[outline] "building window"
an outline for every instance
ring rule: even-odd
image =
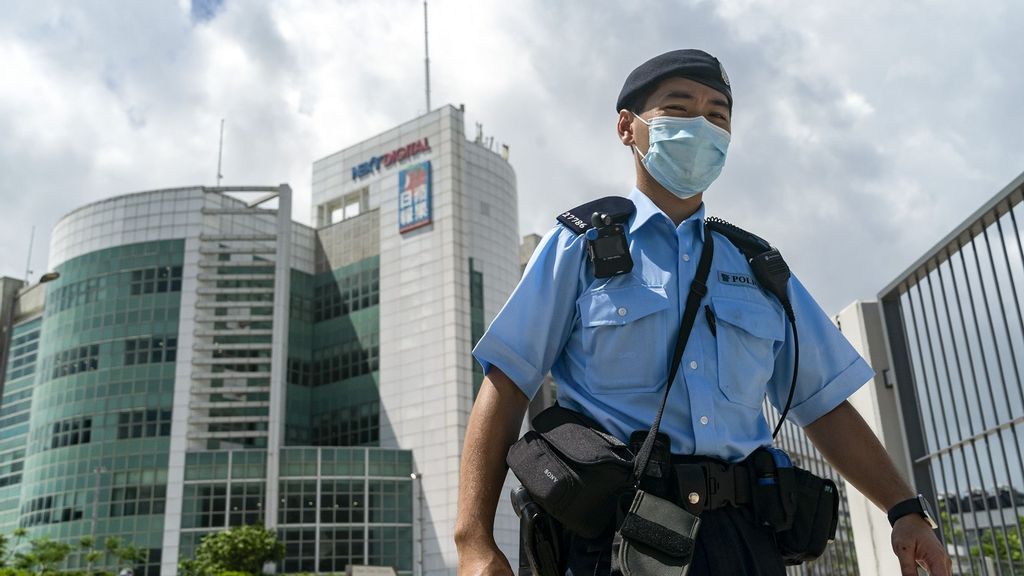
[[[172,362],[176,360],[176,351],[177,337],[147,337],[125,340],[125,346],[124,365],[130,365],[166,362]]]
[[[347,407],[316,415],[312,429],[312,440],[314,446],[375,446],[379,441],[379,401],[375,401],[356,406]]]
[[[159,576],[160,572],[162,556],[162,550],[158,548],[150,548],[148,551],[148,556],[144,563],[136,566],[136,570],[135,574],[138,576]]]
[[[48,360],[52,366],[51,375],[52,379],[89,371],[94,371],[98,369],[99,349],[99,344],[92,344],[62,351],[57,353]]]
[[[482,337],[485,331],[484,310],[484,296],[483,273],[475,269],[474,258],[469,258],[470,284],[470,314],[471,340],[470,353]],[[471,364],[473,368],[473,397],[475,398],[478,392],[484,376],[482,369],[479,363],[471,358]]]
[[[412,551],[413,545],[411,528],[399,527],[388,527],[382,526],[369,528],[369,556],[367,560],[369,565],[384,566],[390,566],[395,568],[399,571],[412,571]]]
[[[123,486],[111,488],[109,515],[113,517],[143,515],[159,515],[164,514],[166,498],[166,486],[162,485],[155,486]]]
[[[228,452],[194,452],[186,454],[186,461],[185,480],[219,480],[228,478]]]
[[[266,475],[266,453],[261,451],[253,451],[242,450],[233,452],[231,467],[231,479],[263,479]]]
[[[13,336],[9,350],[9,362],[7,369],[6,381],[9,382],[35,373],[41,324],[41,318],[14,327],[12,332]],[[7,407],[17,399],[8,395],[3,398],[3,407]]]
[[[131,271],[130,292],[133,295],[172,292],[177,292],[181,291],[182,271],[182,266],[164,266]]]
[[[316,481],[285,481],[280,483],[281,489],[279,523],[284,524],[314,524],[316,520]]]
[[[130,412],[123,412],[118,415],[118,439],[170,436],[171,422],[171,409],[160,410],[151,409],[149,410],[138,410]]]
[[[48,445],[45,449],[53,449],[82,444],[88,444],[91,440],[91,429],[92,421],[91,417],[81,417],[63,420],[53,423]]]
[[[362,188],[362,189],[352,192],[327,204],[323,209],[327,213],[321,212],[322,216],[326,216],[325,221],[320,225],[329,225],[355,217],[368,210],[369,198],[369,188]]]
[[[312,372],[310,363],[297,358],[288,358],[288,376],[287,383],[307,387],[312,385]]]
[[[54,524],[74,521],[83,519],[84,495],[77,492],[69,492],[67,493],[57,494],[34,498],[24,503],[21,508],[20,527],[28,527],[44,524]]]
[[[369,485],[369,500],[370,522],[390,524],[397,523],[412,523],[412,499],[411,490],[412,486],[409,480],[398,481],[386,480],[370,480]]]
[[[315,556],[316,544],[316,529],[310,528],[300,530],[292,529],[279,531],[280,540],[285,546],[283,573],[314,572],[316,568]]]
[[[364,545],[365,537],[364,528],[326,528],[320,530],[320,548],[319,569],[320,573],[344,573],[350,565],[364,565]]]
[[[230,496],[229,526],[262,525],[264,516],[264,485],[260,483],[253,483],[236,483],[231,485]]]
[[[349,480],[321,480],[320,510],[320,524],[338,524],[363,523],[365,517],[366,501],[364,493],[364,483],[360,480],[353,481]]]
[[[379,304],[379,264],[374,267],[347,274],[336,279],[330,274],[328,283],[314,287],[313,315],[314,323],[346,315],[350,313],[371,307]]]
[[[221,528],[225,526],[227,503],[227,486],[223,484],[185,484],[184,489],[184,498],[182,518],[182,528]]]
[[[379,334],[372,333],[360,339],[356,338],[331,347],[315,351],[312,366],[313,377],[312,381],[314,386],[322,386],[361,376],[368,375],[379,370],[380,349],[379,344]]]

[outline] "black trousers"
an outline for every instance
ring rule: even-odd
[[[701,514],[701,522],[689,576],[785,576],[785,564],[775,547],[774,536],[771,530],[757,525],[745,510],[728,506]],[[567,536],[568,564],[567,576],[592,576],[609,574],[610,568],[612,534],[591,540],[573,535]]]

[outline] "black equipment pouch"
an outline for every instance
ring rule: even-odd
[[[806,470],[794,467],[794,483],[790,496],[795,502],[795,511],[791,528],[776,532],[777,547],[788,565],[795,565],[818,558],[824,552],[827,545],[834,539],[837,530],[839,497],[836,484],[831,479],[821,478]]]
[[[638,490],[614,537],[612,555],[612,574],[618,576],[648,575],[655,576],[685,576],[688,572],[701,519],[669,501],[657,497],[642,490]]]
[[[834,539],[837,527],[839,498],[837,487],[832,480],[819,477],[807,470],[794,466],[786,453],[776,448],[760,448],[753,453],[754,508],[759,522],[772,526],[775,530],[777,547],[787,564],[795,565],[818,558],[824,551],[828,543]]]
[[[521,551],[520,565],[522,569],[524,559],[532,576],[561,576],[565,573],[567,560],[561,547],[561,527],[532,501],[525,487],[521,486],[512,490],[511,498],[515,512],[520,519],[520,531],[523,547]]]
[[[595,538],[604,532],[616,515],[620,494],[630,489],[633,470],[633,454],[623,442],[602,430],[596,422],[584,415],[556,404],[537,415],[533,421],[533,429],[510,447],[505,461],[537,504],[568,529],[586,538]]]

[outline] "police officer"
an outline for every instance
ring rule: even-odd
[[[698,50],[677,50],[655,57],[628,75],[616,104],[618,137],[634,156],[636,183],[628,197],[636,207],[626,226],[632,273],[596,279],[585,252],[586,237],[559,223],[544,236],[518,285],[473,352],[486,375],[470,417],[462,459],[456,535],[460,574],[511,574],[511,568],[493,540],[494,513],[506,474],[505,453],[517,438],[527,405],[549,370],[558,385],[559,404],[586,414],[625,442],[635,430],[649,430],[666,385],[670,355],[705,236],[703,195],[722,169],[730,141],[733,100],[728,77],[717,58]],[[660,430],[669,436],[672,454],[742,462],[757,448],[771,444],[771,432],[760,408],[765,394],[777,409],[785,405],[792,378],[793,338],[780,303],[759,288],[743,255],[730,242],[716,239],[705,310],[693,328],[669,396]],[[918,563],[934,575],[949,576],[952,564],[928,522],[929,516],[866,424],[845,399],[872,377],[872,372],[795,277],[788,286],[802,348],[790,417],[845,478],[891,515],[893,547],[905,576],[916,575]],[[728,506],[704,513],[689,574],[785,574],[784,563],[775,548],[772,532],[754,522],[744,509]],[[608,571],[610,535],[591,542],[572,536],[567,544],[571,574],[594,574]],[[769,199],[770,190],[752,191]]]

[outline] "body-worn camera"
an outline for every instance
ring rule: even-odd
[[[629,251],[624,225],[607,214],[595,212],[590,219],[593,226],[586,233],[588,255],[594,266],[594,274],[596,278],[606,278],[631,272],[633,264]]]

